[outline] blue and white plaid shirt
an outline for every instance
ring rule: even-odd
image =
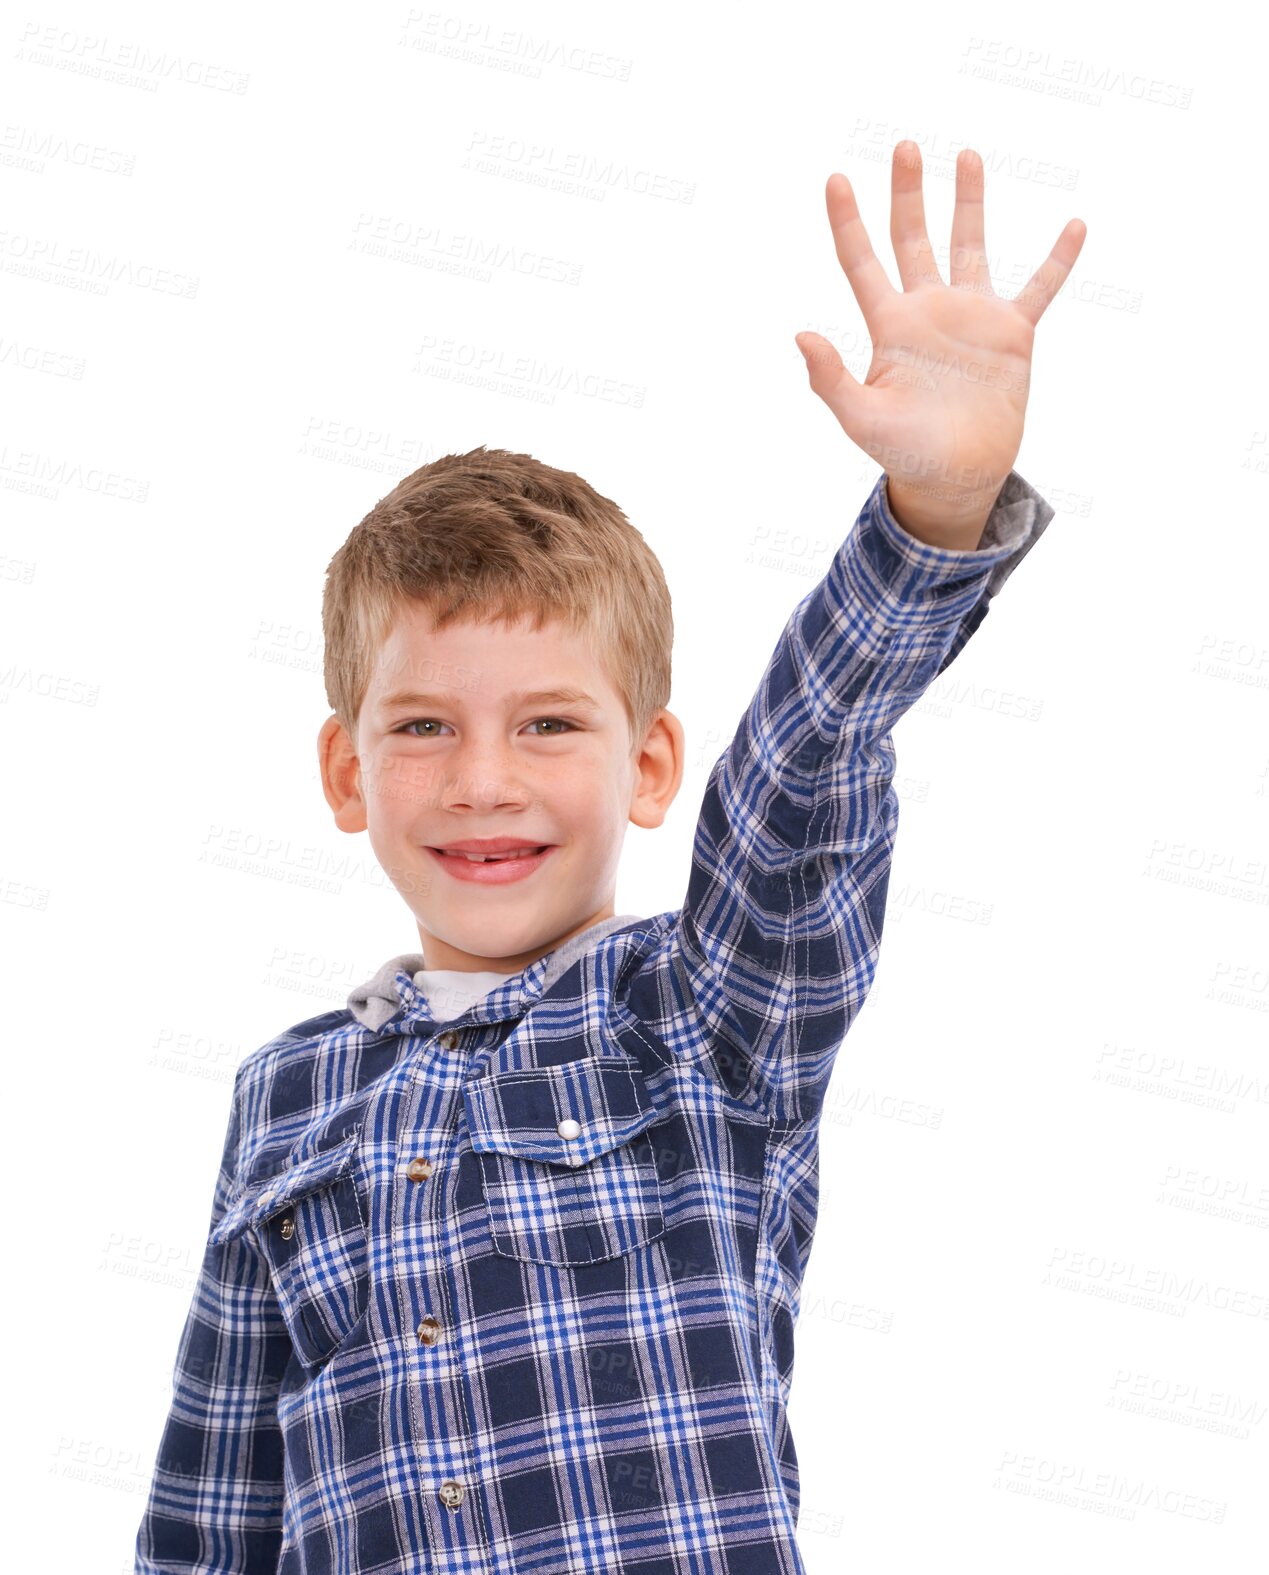
[[[970,639],[1005,580],[1047,526],[1054,510],[1011,471],[975,552],[935,549],[906,534],[890,513],[881,475],[824,577],[795,608],[733,738],[707,779],[683,907],[652,917],[602,920],[457,1014],[414,982],[422,955],[394,958],[342,1008],[297,1023],[239,1065],[202,1265],[176,1359],[172,1400],[135,1548],[139,1575],[797,1575],[798,1463],[787,1417],[800,1289],[817,1217],[819,1119],[836,1053],[874,977],[898,814],[891,729]]]

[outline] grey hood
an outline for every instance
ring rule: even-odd
[[[403,972],[411,977],[426,968],[424,956],[419,951],[399,955],[385,962],[372,978],[354,989],[348,997],[347,1005],[354,1018],[372,1030],[377,1030],[401,1009],[403,1002],[396,981],[397,974]],[[538,968],[546,964],[541,988],[543,992],[580,957],[592,949],[609,933],[632,924],[645,922],[641,915],[625,914],[602,919],[583,931],[569,938],[529,967]]]

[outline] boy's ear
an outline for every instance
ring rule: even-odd
[[[362,798],[359,761],[353,744],[336,715],[332,714],[323,724],[318,734],[318,758],[324,796],[334,812],[336,823],[341,830],[351,833],[367,830],[368,824],[364,802]]]
[[[636,776],[629,817],[633,824],[646,829],[660,827],[679,788],[684,773],[685,737],[681,721],[664,707],[654,719],[635,762]]]

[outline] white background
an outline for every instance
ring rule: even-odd
[[[878,473],[809,390],[794,333],[825,332],[862,378],[868,339],[827,230],[824,183],[844,171],[890,279],[889,164],[896,140],[920,142],[929,228],[946,270],[956,150],[974,146],[986,163],[986,240],[999,293],[1014,295],[1074,215],[1089,233],[1072,277],[1039,324],[1021,471],[1058,513],[964,652],[897,728],[901,826],[877,984],[840,1054],[824,1119],[821,1218],[804,1290],[791,1412],[804,1485],[799,1538],[809,1570],[1238,1568],[1265,1548],[1269,1201],[1265,816],[1269,454],[1257,49],[1212,5],[1144,33],[1100,4],[1019,18],[1016,8],[754,6],[208,7],[64,4],[12,11],[2,30],[0,698],[6,747],[3,877],[10,1160],[9,1482],[42,1550],[30,1569],[128,1569],[203,1239],[236,1064],[286,1025],[330,1007],[418,934],[368,847],[336,830],[317,781],[323,572],[347,532],[400,477],[438,455],[487,443],[576,471],[623,506],[665,564],[678,628],[672,706],[688,732],[687,776],[666,827],[629,833],[616,912],[657,913],[682,902],[699,796],[793,607],[822,574]]]

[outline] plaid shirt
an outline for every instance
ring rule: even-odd
[[[172,1400],[135,1549],[138,1575],[422,1575],[793,1575],[806,1569],[797,1548],[798,1462],[787,1417],[800,1289],[816,1223],[819,1119],[836,1053],[874,977],[898,814],[891,729],[970,639],[1005,580],[1046,527],[1054,511],[1011,471],[976,552],[937,550],[906,534],[890,513],[881,475],[824,577],[795,608],[735,734],[706,782],[684,906],[651,918],[611,917],[515,975],[463,1011],[434,1010],[413,976],[422,956],[395,958],[347,1006],[295,1024],[239,1065],[202,1264],[176,1359]]]

